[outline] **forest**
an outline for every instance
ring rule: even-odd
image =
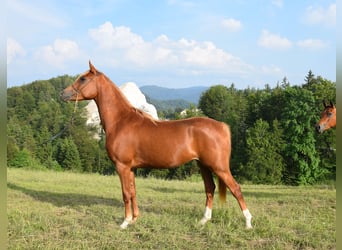
[[[319,135],[314,129],[323,108],[322,100],[336,102],[336,83],[317,75],[310,70],[303,78],[303,83],[290,84],[286,77],[272,89],[267,83],[263,89],[250,88],[238,89],[233,84],[212,86],[202,94],[198,104],[189,106],[185,115],[180,114],[181,108],[176,106],[171,110],[159,110],[158,115],[163,119],[179,119],[196,116],[206,116],[227,123],[230,127],[232,135],[232,147],[231,170],[237,180],[244,183],[268,184],[305,185],[320,183],[334,182],[336,175],[336,129],[331,129]],[[107,175],[116,174],[114,164],[108,159],[105,148],[105,135],[102,131],[98,140],[94,136],[98,129],[86,125],[85,107],[88,102],[67,103],[60,100],[59,93],[77,77],[65,75],[45,80],[40,80],[24,85],[7,89],[7,161],[8,167],[39,169],[48,169],[58,171],[91,172]],[[195,162],[190,162],[178,168],[166,170],[144,169],[136,169],[136,175],[146,177],[151,176],[167,179],[185,179],[199,176],[199,171]]]

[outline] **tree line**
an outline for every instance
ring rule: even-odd
[[[213,86],[203,93],[197,106],[192,104],[184,115],[177,106],[173,111],[160,111],[158,116],[176,119],[197,116],[207,116],[226,123],[230,126],[232,137],[232,148],[231,169],[233,174],[239,181],[268,184],[288,184],[292,185],[311,184],[336,180],[336,130],[332,129],[321,134],[316,133],[314,127],[323,108],[322,100],[336,101],[336,83],[315,75],[310,70],[301,85],[292,85],[285,78],[273,88],[266,84],[263,89],[249,88],[238,90],[233,83],[229,86],[219,85]],[[96,172],[102,174],[115,174],[115,167],[107,156],[105,148],[105,136],[102,131],[98,140],[94,135],[99,130],[86,125],[86,102],[79,102],[76,108],[74,103],[64,103],[59,96],[60,91],[73,82],[75,77],[65,75],[42,81],[37,81],[18,87],[8,88],[7,93],[8,122],[7,127],[8,142],[7,147],[7,161],[9,167],[21,167],[45,169],[52,169],[58,171]],[[177,168],[165,170],[143,169],[136,170],[137,176],[151,176],[169,179],[183,179],[200,173],[194,161]]]

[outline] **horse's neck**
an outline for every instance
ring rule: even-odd
[[[105,131],[116,124],[118,121],[132,110],[132,106],[131,105],[126,98],[120,91],[116,86],[109,81],[108,83],[102,85],[99,91],[98,95],[95,99],[98,109],[101,120],[102,125]]]

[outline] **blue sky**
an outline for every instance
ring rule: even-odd
[[[36,0],[32,1],[12,0],[7,2],[7,87],[29,83],[35,80],[47,79],[65,74],[77,75],[87,70],[89,58],[97,68],[108,76],[119,86],[131,80],[139,86],[154,85],[175,88],[221,84],[228,85],[234,83],[236,87],[242,89],[248,87],[262,88],[267,84],[274,86],[286,76],[292,85],[302,84],[307,73],[311,69],[315,75],[319,75],[329,80],[336,81],[336,1],[310,0],[293,1],[277,0],[214,0],[210,1],[192,0],[169,0],[151,1],[108,0],[87,2],[83,0]]]

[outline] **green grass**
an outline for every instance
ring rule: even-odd
[[[298,187],[254,185],[242,185],[242,190],[253,217],[253,230],[246,230],[244,218],[235,200],[228,191],[227,204],[220,206],[216,194],[212,220],[204,226],[200,226],[199,221],[204,213],[205,197],[203,183],[192,181],[167,181],[150,178],[136,180],[140,216],[137,222],[124,230],[119,229],[124,213],[119,178],[115,176],[102,176],[95,174],[79,174],[63,172],[43,172],[18,169],[8,169],[7,211],[8,215],[8,249],[197,249],[336,249],[336,231],[335,227],[336,211],[336,189],[330,186]]]

